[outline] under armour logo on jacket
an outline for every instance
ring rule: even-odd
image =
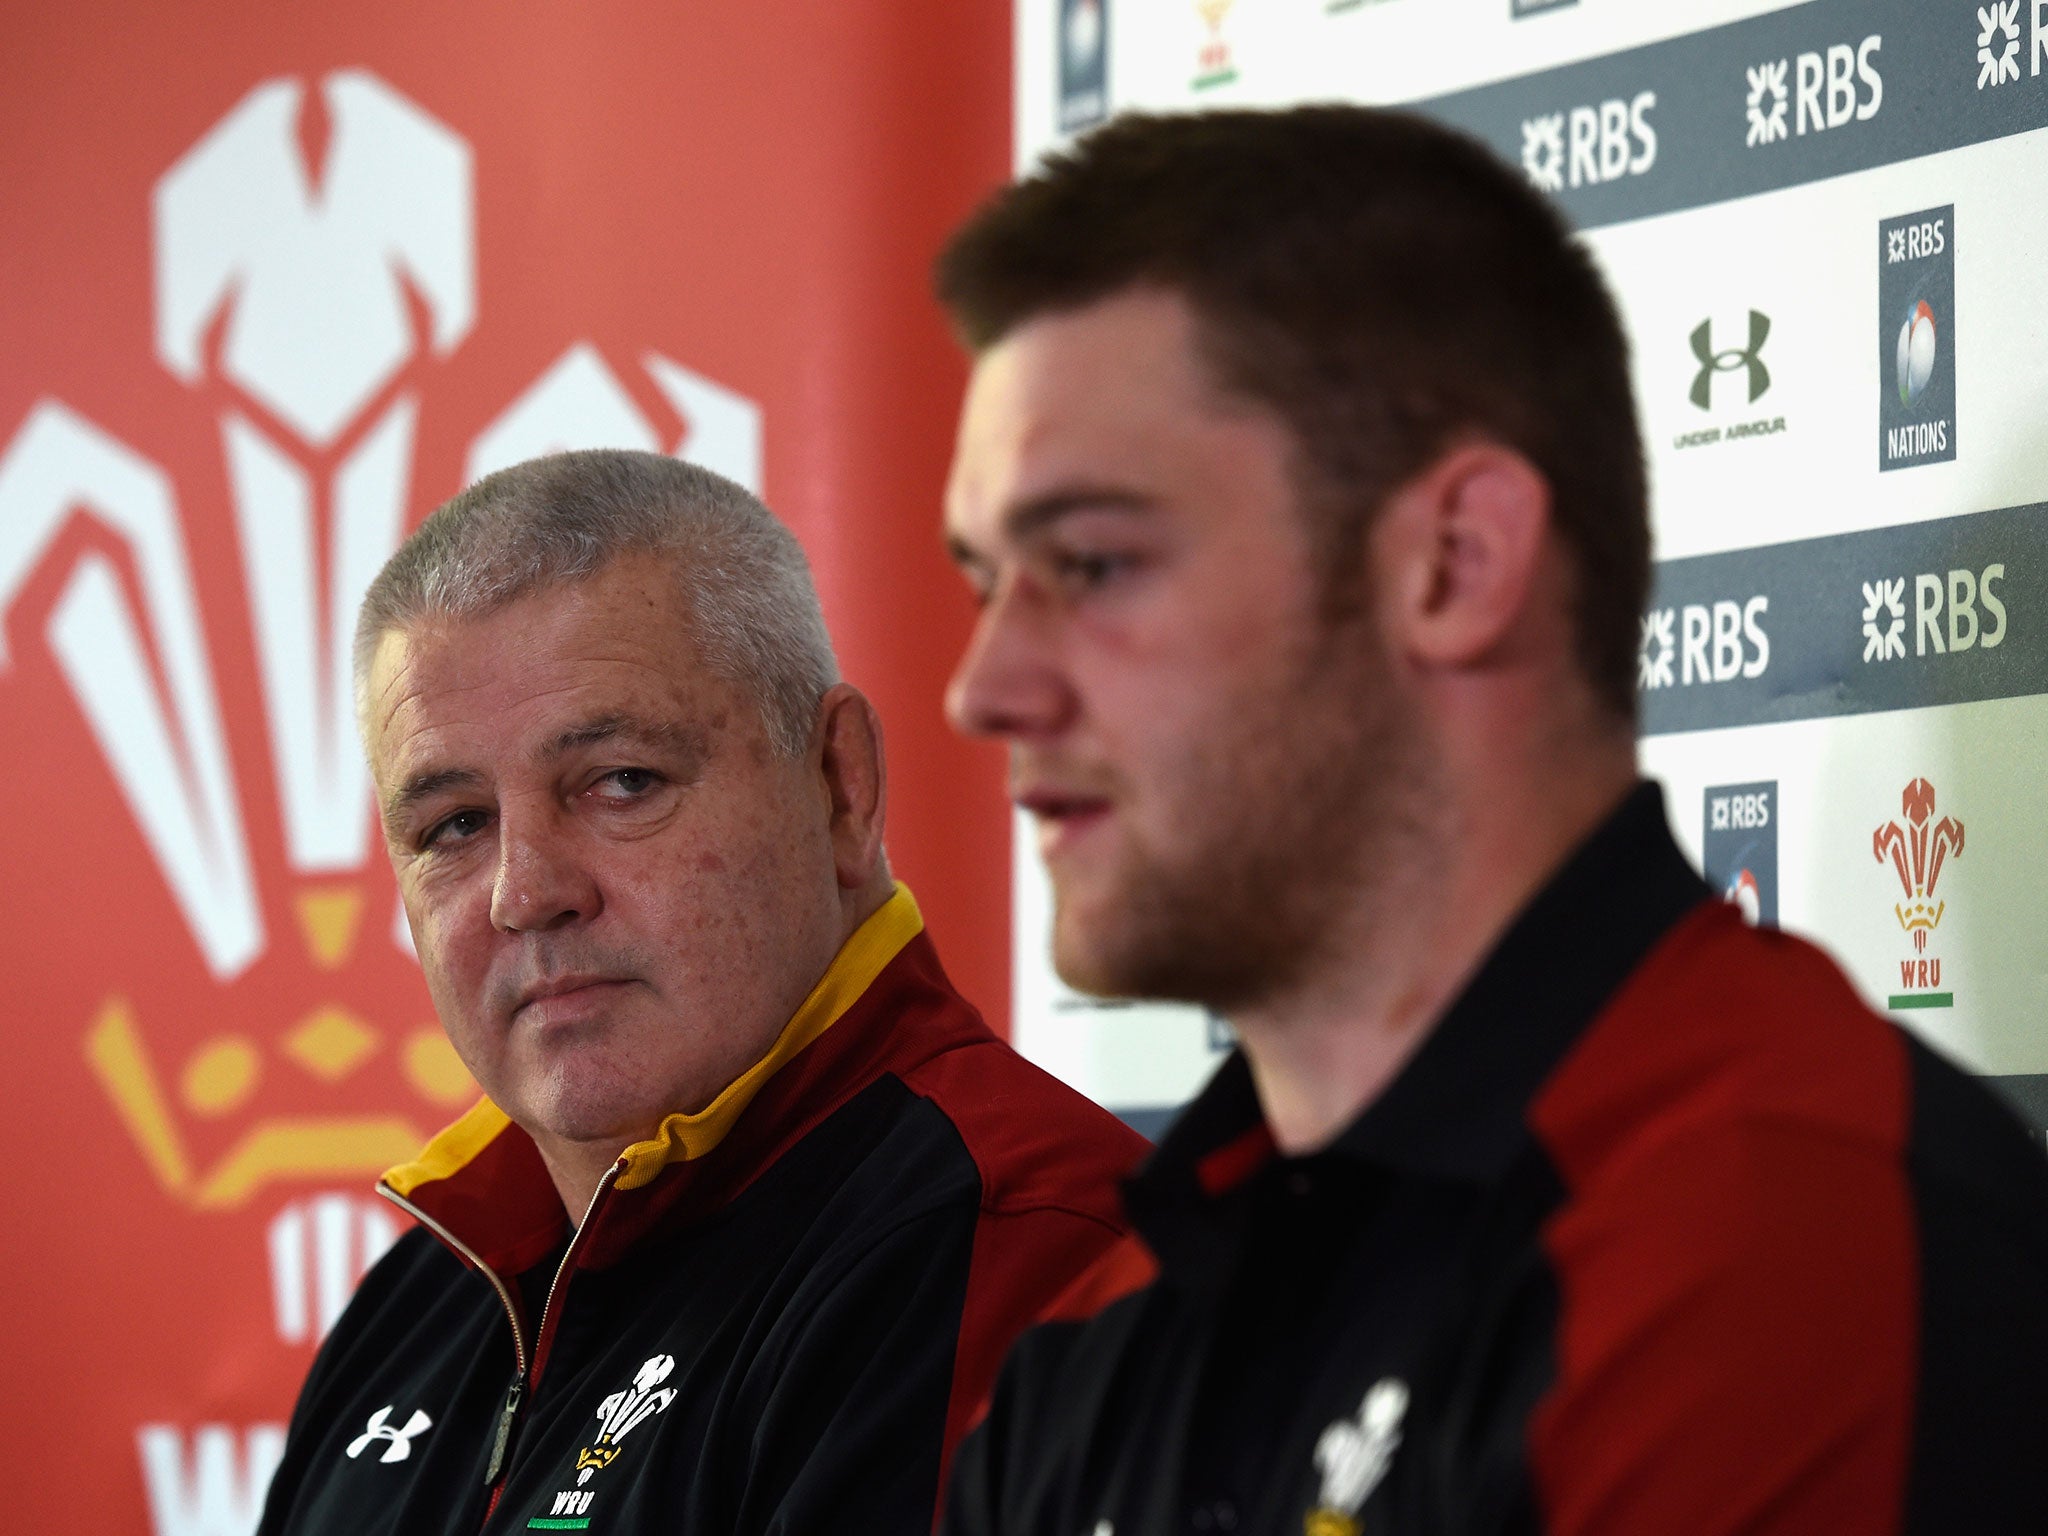
[[[358,1458],[378,1439],[390,1441],[378,1460],[386,1464],[405,1460],[411,1453],[411,1440],[431,1426],[432,1420],[424,1411],[415,1410],[403,1428],[393,1428],[386,1422],[393,1409],[388,1405],[370,1415],[365,1431],[348,1445],[347,1454],[351,1459]]]

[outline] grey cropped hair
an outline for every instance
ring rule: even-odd
[[[479,618],[530,594],[593,577],[625,556],[650,553],[671,560],[695,640],[708,670],[757,697],[769,742],[788,758],[806,751],[819,699],[840,677],[806,558],[794,535],[757,498],[735,483],[698,466],[656,454],[624,450],[587,450],[550,455],[492,473],[439,507],[399,548],[368,588],[359,614],[352,656],[358,719],[364,718],[370,664],[382,635],[433,620]]]

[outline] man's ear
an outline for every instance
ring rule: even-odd
[[[1408,658],[1423,666],[1456,667],[1472,665],[1494,652],[1519,624],[1529,606],[1551,521],[1551,492],[1544,475],[1516,450],[1484,440],[1456,445],[1388,497],[1374,528],[1372,539],[1382,615],[1390,638]]]
[[[814,737],[822,783],[829,800],[830,829],[839,885],[854,891],[872,880],[882,856],[886,795],[886,776],[881,725],[876,710],[859,690],[844,682],[835,685],[821,698]]]

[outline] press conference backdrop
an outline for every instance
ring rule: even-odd
[[[1867,1000],[2000,1085],[2037,1131],[2048,1126],[2048,307],[2048,0],[1816,0],[1792,6],[1705,0],[1019,0],[1015,16],[1018,168],[1110,113],[1338,99],[1409,106],[1480,136],[1577,224],[1616,288],[1632,343],[1653,488],[1657,575],[1638,662],[1644,769],[1663,782],[1675,832],[1716,886],[1757,920],[1814,936],[1837,957]],[[1065,990],[1046,964],[1048,900],[1043,874],[1022,827],[1014,845],[1014,1031],[1019,1048],[1148,1129],[1161,1123],[1229,1049],[1227,1028],[1185,1008],[1107,1006]]]
[[[240,1536],[252,1528],[298,1381],[357,1277],[400,1227],[369,1186],[475,1094],[437,1028],[398,910],[350,720],[347,648],[356,597],[406,529],[471,477],[543,449],[603,444],[676,451],[764,490],[810,547],[844,663],[880,702],[892,746],[891,850],[969,995],[1007,996],[1000,763],[944,729],[938,698],[969,613],[934,531],[963,366],[925,292],[925,265],[944,232],[1007,168],[1008,16],[998,8],[712,0],[523,6],[80,0],[8,9],[0,89],[0,865],[9,899],[0,937],[7,1259],[0,1285],[0,1435],[16,1452],[0,1528],[107,1536]]]

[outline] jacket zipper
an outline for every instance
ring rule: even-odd
[[[487,1524],[498,1503],[521,1408],[540,1362],[537,1354],[530,1353],[518,1300],[503,1278],[439,1221],[381,1182],[376,1192],[428,1228],[440,1240],[483,1275],[496,1291],[510,1326],[515,1355],[515,1374],[499,1412],[484,1482],[492,1491],[483,1519]],[[602,1178],[551,1281],[534,1337],[537,1342],[550,1337],[548,1323],[556,1300],[591,1227],[592,1220],[625,1165],[621,1159]]]
[[[495,1486],[505,1465],[510,1445],[513,1426],[523,1398],[525,1379],[522,1371],[509,1387],[497,1421],[490,1458],[484,1478],[486,1486]]]

